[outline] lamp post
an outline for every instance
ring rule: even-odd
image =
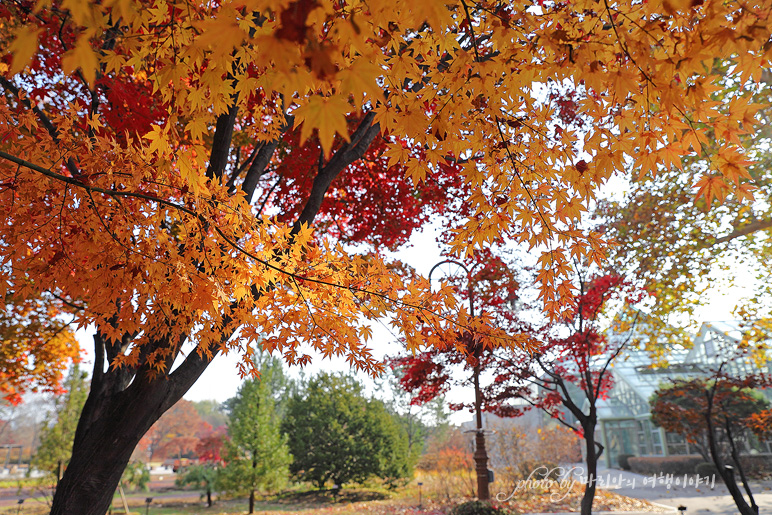
[[[476,467],[477,489],[478,499],[485,500],[490,499],[488,465],[488,459],[485,442],[485,437],[482,426],[482,397],[479,380],[480,372],[480,362],[481,348],[474,346],[473,334],[469,333],[467,345],[469,350],[473,351],[475,362],[473,370],[473,381],[475,393],[475,414],[476,422],[474,459]],[[458,266],[466,272],[470,316],[474,318],[474,296],[471,272],[466,266],[459,262],[451,259],[447,259],[435,264],[430,271],[429,276],[431,282],[433,272],[445,264]]]

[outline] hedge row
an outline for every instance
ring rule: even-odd
[[[692,455],[688,456],[650,457],[632,457],[627,460],[632,471],[643,475],[664,474],[682,475],[686,474],[690,475],[695,474],[695,470],[697,465],[705,461],[700,455],[695,456]]]

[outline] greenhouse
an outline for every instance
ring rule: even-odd
[[[668,456],[694,454],[698,453],[679,435],[666,432],[652,423],[649,408],[649,400],[658,387],[674,378],[689,378],[705,376],[725,361],[723,370],[732,376],[741,377],[761,370],[748,358],[734,358],[742,335],[738,322],[710,322],[703,324],[690,349],[676,349],[668,354],[666,367],[652,368],[652,359],[648,352],[640,350],[627,352],[616,359],[611,369],[614,377],[614,385],[607,399],[598,401],[599,422],[596,437],[605,447],[604,457],[606,466],[617,466],[619,455],[650,456]],[[746,443],[746,452],[752,454],[772,452],[772,441],[761,442],[753,440]],[[770,372],[770,367],[766,364],[765,371]]]

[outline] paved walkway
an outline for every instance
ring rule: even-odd
[[[647,476],[610,468],[599,468],[598,478],[599,486],[624,496],[645,500],[671,508],[675,513],[680,505],[687,508],[685,514],[690,515],[737,515],[738,511],[732,499],[720,478],[716,478],[715,483],[698,482],[696,475],[687,476],[673,477],[659,477]],[[772,515],[772,481],[751,481],[750,486],[761,515]]]

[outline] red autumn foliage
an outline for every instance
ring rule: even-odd
[[[454,384],[467,384],[475,364],[479,362],[481,372],[494,371],[497,364],[492,348],[482,346],[475,336],[452,326],[445,336],[445,345],[441,348],[433,348],[423,352],[396,358],[391,361],[392,367],[401,367],[404,372],[400,380],[401,387],[412,395],[411,403],[415,405],[424,404],[448,392]],[[520,277],[523,272],[516,263],[510,263],[486,249],[477,254],[470,266],[471,276],[462,275],[446,278],[456,291],[460,303],[467,304],[469,300],[468,280],[473,284],[472,292],[475,314],[479,317],[485,317],[510,334],[525,334],[530,328],[523,320],[520,312],[513,308],[521,299],[523,282]],[[467,403],[451,403],[449,407],[453,410],[471,409],[471,405]],[[494,411],[493,407],[488,405],[488,399],[483,397],[482,410]],[[462,368],[461,379],[452,370]]]
[[[767,374],[753,374],[742,377],[732,377],[723,370],[730,359],[725,359],[717,369],[708,371],[707,377],[673,380],[671,385],[662,387],[655,392],[651,410],[653,422],[671,432],[680,434],[697,449],[706,461],[712,463],[732,497],[740,514],[749,515],[760,512],[752,493],[740,454],[741,443],[747,440],[750,432],[762,437],[769,436],[769,402],[758,390],[772,387],[772,377]],[[745,349],[741,348],[731,360],[747,359]],[[742,491],[737,484],[738,475],[743,484]]]
[[[200,462],[213,463],[223,463],[223,451],[226,441],[228,440],[227,433],[224,427],[216,429],[209,434],[200,438],[198,444],[196,445],[195,452]]]
[[[524,409],[510,402],[514,399],[524,400],[530,408],[540,409],[581,436],[585,443],[586,474],[590,478],[597,477],[597,464],[604,447],[594,439],[598,418],[598,401],[606,398],[614,383],[608,368],[630,342],[637,317],[621,315],[616,318],[613,338],[609,338],[601,329],[601,316],[611,301],[616,300],[631,306],[643,299],[644,293],[636,290],[618,274],[604,274],[585,280],[580,276],[574,310],[564,319],[565,327],[547,327],[542,330],[543,347],[536,354],[518,353],[501,360],[498,378],[485,389],[485,394],[497,414],[504,416],[518,416]],[[581,506],[583,514],[590,514],[596,487],[592,480],[586,484]],[[580,395],[568,394],[579,389]]]
[[[185,400],[181,400],[162,416],[150,429],[141,440],[138,448],[146,450],[147,456],[147,461],[162,459],[169,457],[181,457],[195,452],[202,436],[211,433],[212,429],[210,425],[203,421],[194,407],[192,402]]]
[[[383,155],[389,136],[378,135],[361,159],[351,164],[346,172],[333,181],[315,223],[320,230],[346,243],[368,242],[375,246],[393,249],[406,242],[415,230],[425,225],[431,215],[441,215],[453,218],[466,211],[460,199],[465,198],[466,188],[460,166],[448,161],[441,164],[433,175],[416,185],[404,180],[407,169],[400,163],[389,166],[389,159]],[[286,132],[277,150],[279,158],[270,179],[278,182],[267,204],[278,208],[282,214],[279,219],[288,221],[296,219],[305,202],[305,195],[314,179],[322,150],[318,138],[312,138],[299,146],[300,129]],[[419,157],[425,150],[411,147],[403,141],[403,146]],[[351,120],[349,124],[352,131],[360,120]]]
[[[632,305],[640,301],[644,294],[633,287],[618,274],[606,274],[594,277],[587,281],[580,279],[574,308],[564,321],[564,326],[549,326],[532,331],[533,337],[543,342],[539,351],[532,354],[523,351],[505,352],[501,350],[461,353],[456,346],[401,358],[395,362],[406,369],[401,386],[414,394],[415,402],[425,402],[448,390],[451,380],[448,369],[458,364],[473,365],[475,356],[479,356],[481,370],[494,374],[494,381],[482,387],[482,409],[504,417],[519,416],[526,409],[539,408],[586,440],[588,474],[594,477],[603,447],[594,441],[598,401],[606,398],[614,383],[608,367],[629,342],[630,338],[608,338],[601,328],[601,315],[611,300],[622,301]],[[499,290],[486,294],[500,315],[498,319],[521,329],[527,328],[524,324],[516,324],[517,315],[510,300],[506,301]],[[583,510],[589,510],[594,497],[595,483],[586,485]],[[569,389],[578,388],[582,393],[578,398],[568,395]],[[460,403],[451,405],[452,409],[462,409],[469,406]],[[527,408],[513,402],[516,398],[527,402]],[[630,321],[617,321],[618,325],[632,326]],[[589,402],[589,410],[583,410],[585,402]]]

